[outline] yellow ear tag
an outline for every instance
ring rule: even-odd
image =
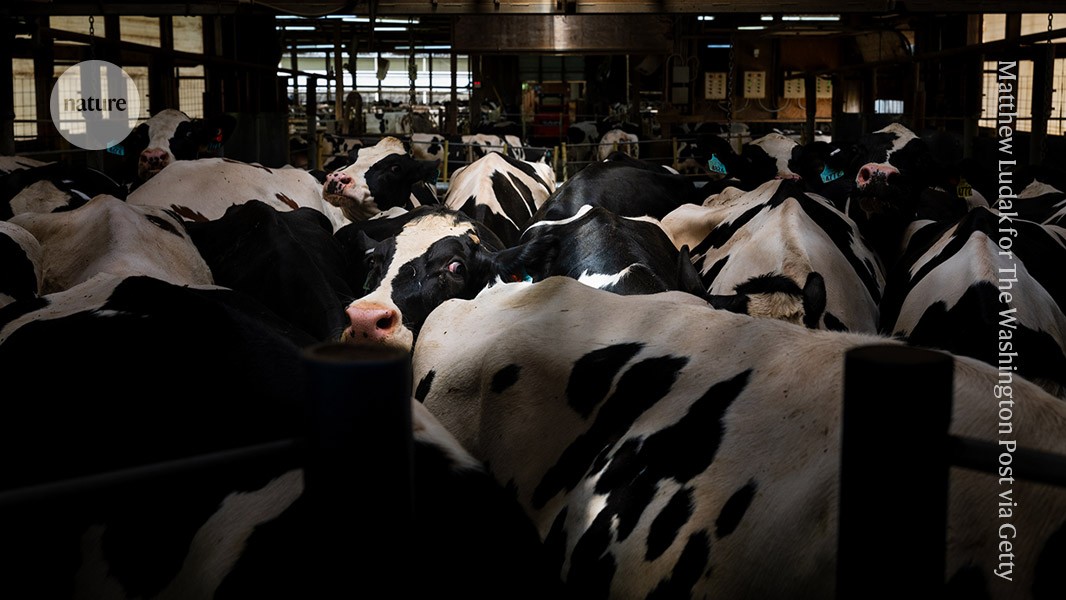
[[[479,238],[476,234],[470,233],[472,234],[468,234],[471,239],[475,244],[479,244],[481,243]]]

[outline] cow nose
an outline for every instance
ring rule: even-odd
[[[856,183],[857,187],[862,188],[866,186],[873,178],[879,176],[885,178],[892,174],[899,174],[899,170],[889,165],[876,163],[869,163],[861,167],[856,177]]]
[[[352,185],[354,179],[349,175],[342,172],[331,172],[326,177],[326,191],[329,193],[339,193],[344,189]]]
[[[161,168],[167,165],[168,161],[168,156],[165,150],[157,148],[150,148],[143,151],[140,156],[140,161],[152,169]]]
[[[352,304],[345,310],[350,320],[351,339],[356,342],[363,341],[381,341],[394,333],[400,324],[399,314],[397,310],[378,305],[358,305]]]

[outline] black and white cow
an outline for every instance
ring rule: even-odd
[[[790,168],[790,163],[801,145],[794,139],[778,132],[771,132],[742,145],[741,154],[750,164],[751,174],[749,178],[751,182],[760,184],[774,178],[797,180],[801,177]]]
[[[328,174],[322,189],[325,200],[341,209],[348,220],[355,221],[362,220],[394,207],[412,208],[422,205],[439,203],[435,183],[438,176],[439,163],[418,160],[409,155],[402,141],[394,137],[385,137],[372,146],[361,149],[354,164]]]
[[[279,210],[257,199],[230,207],[222,217],[210,221],[185,223],[189,236],[210,268],[215,284],[246,293],[318,341],[335,340],[347,324],[343,307],[355,297],[347,258],[334,234],[332,223],[320,212],[308,207]]]
[[[126,168],[123,179],[133,183],[133,188],[146,181],[174,162],[199,158],[202,152],[209,152],[216,156],[236,128],[236,120],[233,116],[224,114],[208,118],[191,118],[185,113],[176,109],[165,109],[154,114],[146,121],[140,124],[121,142],[109,148],[108,152],[123,157]]]
[[[507,247],[515,245],[530,219],[555,189],[555,174],[551,166],[544,163],[532,163],[496,152],[491,152],[471,163],[453,172],[443,202],[447,207],[466,213],[492,230]]]
[[[548,236],[558,240],[557,251],[549,262],[534,263],[538,271],[526,274],[537,280],[556,275],[571,277],[587,285],[620,294],[647,294],[673,290],[685,291],[702,297],[705,291],[689,256],[687,247],[677,248],[659,221],[648,217],[621,217],[604,208],[584,205],[574,216],[557,221],[542,220],[532,224],[523,231],[519,241],[526,243]]]
[[[37,239],[23,227],[0,219],[0,308],[15,301],[33,299],[39,295],[43,286],[42,249]]]
[[[976,208],[954,223],[916,222],[909,230],[902,258],[888,276],[882,310],[882,331],[917,345],[937,348],[978,359],[1001,368],[1006,367],[1061,397],[1066,397],[1066,286],[1058,268],[1066,259],[1066,230],[1013,217],[1008,209],[998,213],[985,208]],[[1004,252],[999,243],[1005,235],[1010,241],[1009,251]]]
[[[503,135],[480,133],[455,136],[437,133],[417,133],[410,136],[411,156],[422,161],[443,161],[447,152],[448,171],[452,173],[459,168],[465,166],[490,153],[495,152],[522,160],[527,160],[526,149],[520,137],[513,135]],[[545,154],[539,151],[534,158],[531,151],[530,162],[543,161]]]
[[[543,270],[535,265],[551,260],[557,242],[549,236],[508,249],[491,230],[465,213],[442,206],[422,206],[394,218],[372,219],[351,225],[336,233],[351,261],[364,257],[367,261],[364,294],[346,307],[350,322],[339,341],[358,345],[385,346],[409,351],[420,327],[429,313],[446,300],[453,298],[471,298],[483,289],[497,282],[522,280],[531,272]],[[377,230],[366,235],[367,227]]]
[[[570,125],[567,130],[567,161],[573,163],[575,170],[580,170],[590,161],[594,160],[598,153],[598,146],[600,142],[601,132],[597,121],[580,121]]]
[[[79,207],[96,195],[105,194],[125,199],[129,189],[101,171],[87,167],[56,162],[15,170],[5,175],[0,175],[0,219],[8,219],[15,215],[30,212],[49,212],[67,210]]]
[[[895,123],[864,137],[852,150],[855,164],[860,165],[855,176],[855,187],[848,197],[846,212],[857,224],[870,245],[881,257],[886,267],[890,267],[899,257],[903,232],[912,221],[925,219],[952,222],[962,217],[971,208],[966,199],[959,196],[957,191],[946,192],[934,185],[940,177],[942,166],[935,158],[924,140],[901,124]]]
[[[563,276],[536,283],[493,286],[471,301],[452,300],[441,305],[424,324],[413,353],[417,396],[473,455],[486,463],[497,480],[509,487],[532,518],[572,598],[834,598],[836,591],[844,354],[854,348],[889,343],[877,335],[810,330],[771,319],[758,319],[713,309],[692,295],[676,293],[624,296],[597,290]],[[1008,488],[1018,508],[1004,521],[994,505],[1003,486],[994,474],[955,468],[950,474],[944,597],[1020,598],[1059,597],[1066,593],[1066,583],[1055,566],[1066,560],[1066,489],[1014,479]],[[954,357],[953,434],[995,443],[999,440],[992,391],[1002,380],[994,367],[966,357]],[[1013,439],[1018,445],[1066,455],[1066,404],[1018,377],[1013,381]],[[1018,529],[1008,548],[1000,537],[1007,521]]]
[[[875,333],[879,325],[878,307],[886,283],[879,258],[865,245],[854,222],[820,196],[805,193],[801,183],[782,179],[770,181],[747,193],[733,187],[708,199],[703,205],[683,205],[663,218],[662,223],[678,246],[686,245],[713,305],[749,315],[779,319],[813,328]]]
[[[372,521],[382,514],[362,514],[316,500],[300,454],[270,455],[256,462],[159,474],[150,467],[157,462],[180,461],[249,446],[258,447],[304,436],[310,379],[302,348],[312,341],[239,292],[216,287],[174,285],[149,277],[103,277],[72,290],[0,308],[0,362],[10,377],[0,447],[11,459],[0,465],[0,558],[5,566],[5,586],[43,598],[211,598],[322,597],[345,590],[329,589],[321,582],[348,583],[354,595],[378,593],[382,588],[426,598],[443,594],[488,600],[505,596],[532,600],[559,596],[535,530],[514,501],[420,404],[412,402],[412,522],[391,524]],[[358,528],[407,532],[398,565],[371,559],[383,551],[365,537],[340,538],[338,518]],[[365,511],[393,496],[371,474],[383,470],[360,461],[360,467],[333,484],[359,493]],[[104,487],[77,486],[81,478],[98,474],[117,485]],[[18,501],[37,486],[55,485],[61,493]],[[124,469],[141,470],[142,478],[128,483],[110,473]],[[339,547],[358,560],[338,566]],[[370,460],[402,465],[395,457],[374,456]],[[388,423],[361,423],[367,430],[390,427]],[[63,377],[55,377],[55,364],[64,364]],[[49,380],[45,393],[32,387]]]
[[[635,158],[639,158],[639,146],[640,140],[639,135],[627,132],[621,129],[611,129],[603,134],[599,139],[597,151],[597,156],[599,160],[606,160],[609,155],[613,152],[618,151]]]
[[[6,175],[16,170],[25,169],[42,166],[49,163],[24,156],[10,155],[0,155],[0,176]]]
[[[336,230],[350,222],[342,210],[324,198],[322,183],[311,173],[294,167],[269,168],[256,163],[248,163],[225,158],[205,158],[177,162],[130,193],[126,201],[135,205],[161,207],[172,211],[188,222],[202,222],[221,218],[231,206],[257,199],[281,211],[295,210],[300,207],[309,207],[327,216]]]
[[[583,205],[601,206],[620,216],[629,217],[648,216],[659,220],[679,206],[688,203],[700,203],[706,196],[690,179],[670,169],[617,153],[602,161],[593,162],[560,185],[535,214],[531,222],[544,220],[557,221],[574,216]]]
[[[180,218],[165,208],[132,204],[111,196],[99,195],[75,210],[50,213],[25,213],[14,217],[8,222],[25,228],[39,241],[42,250],[41,265],[43,275],[41,295],[70,289],[103,273],[119,276],[144,275],[176,284],[197,285],[210,285],[214,283],[210,269],[189,237]]]

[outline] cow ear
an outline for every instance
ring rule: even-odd
[[[114,144],[108,146],[107,152],[119,156],[125,156],[141,152],[148,145],[147,123],[140,123],[122,140]]]
[[[221,114],[208,118],[194,120],[195,134],[198,141],[210,151],[217,151],[228,141],[236,127],[236,118],[228,114]]]
[[[707,298],[707,293],[699,274],[691,260],[688,245],[683,245],[679,251],[678,260],[678,290],[686,292],[700,297]]]
[[[540,281],[550,274],[555,260],[559,252],[559,240],[557,236],[548,234],[510,248],[505,249],[495,254],[493,258],[493,268],[495,273],[503,282],[530,281]]]
[[[818,325],[825,310],[827,302],[824,278],[818,272],[810,272],[803,288],[803,303],[804,313],[803,322],[805,326],[811,329],[818,329]]]

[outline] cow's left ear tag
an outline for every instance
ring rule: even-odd
[[[715,154],[712,154],[710,159],[708,161],[708,168],[710,171],[724,175],[728,175],[728,171],[727,168]]]
[[[843,171],[831,169],[827,164],[823,169],[823,170],[820,174],[820,178],[822,183],[829,183],[836,180],[840,178],[844,175]]]
[[[125,156],[125,148],[121,145],[117,144],[106,147],[106,152],[119,156]]]

